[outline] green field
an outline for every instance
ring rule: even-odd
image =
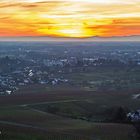
[[[103,92],[81,91],[70,91],[48,92],[44,91],[47,93],[43,94],[32,93],[27,96],[27,94],[23,94],[14,96],[1,97],[1,101],[3,101],[10,105],[5,105],[1,102],[0,113],[0,128],[4,129],[3,138],[5,140],[11,139],[9,140],[22,140],[26,139],[31,140],[59,140],[63,139],[68,140],[103,140],[136,140],[132,137],[134,130],[133,126],[128,124],[119,124],[111,122],[104,122],[106,118],[111,117],[110,110],[120,106],[126,107],[131,110],[139,109],[140,104],[139,99],[133,99],[133,95],[134,95],[138,92],[136,91],[107,92]],[[91,116],[87,120],[87,116]],[[46,135],[46,131],[50,133]],[[52,109],[53,107],[53,111],[47,109]],[[19,134],[17,135],[18,130]]]
[[[89,98],[87,97],[84,99],[76,100],[68,102],[63,101],[61,102],[48,103],[34,104],[28,106],[42,111],[51,113],[56,114],[60,116],[64,116],[77,119],[79,118],[87,120],[90,119],[90,121],[100,121],[98,122],[112,119],[111,118],[114,114],[116,109],[120,107],[121,107],[125,108],[128,112],[130,111],[139,109],[140,105],[139,99],[133,99],[133,95],[134,95],[138,92],[134,92],[132,91],[128,93],[125,91],[121,93],[113,92],[103,93],[92,93]]]

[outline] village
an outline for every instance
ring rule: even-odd
[[[124,50],[126,49],[113,49],[109,50],[106,48],[102,49],[102,52],[95,47],[79,48],[81,49],[70,47],[65,47],[63,46],[60,48],[53,46],[52,48],[51,45],[46,47],[36,47],[35,49],[26,46],[20,47],[12,48],[8,46],[3,48],[1,45],[0,60],[0,95],[8,95],[13,93],[18,90],[19,87],[23,86],[36,84],[49,86],[64,85],[62,84],[73,86],[91,87],[95,86],[98,88],[102,87],[106,87],[118,84],[118,86],[122,84],[130,83],[132,79],[127,79],[127,82],[122,79],[112,79],[108,78],[103,80],[86,79],[86,78],[82,81],[76,81],[74,74],[82,74],[91,73],[91,77],[93,72],[96,74],[97,71],[101,69],[104,71],[105,68],[107,70],[113,67],[117,69],[128,67],[128,71],[134,69],[132,70],[137,70],[140,65],[140,50],[136,48],[135,50],[130,49]],[[132,80],[139,82],[139,76]],[[71,74],[73,76],[67,76]]]

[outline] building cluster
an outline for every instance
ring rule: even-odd
[[[44,85],[42,84],[50,85],[54,86],[55,85],[63,83],[67,83],[68,81],[67,79],[54,77],[54,75],[53,74],[49,74],[45,71],[37,70],[33,68],[31,69],[28,67],[26,67],[22,70],[17,70],[7,74],[1,74],[0,77],[0,95],[11,94],[15,92],[17,89],[18,91],[18,87],[23,86],[34,84],[39,84]]]
[[[127,114],[127,118],[132,122],[140,122],[140,110],[136,110],[135,112],[131,112]]]

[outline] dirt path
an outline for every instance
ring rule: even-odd
[[[63,100],[61,101],[54,101],[42,102],[36,103],[26,104],[20,105],[18,106],[25,107],[30,105],[34,105],[47,104],[52,104],[63,103],[76,102],[81,101],[85,101],[83,100]]]

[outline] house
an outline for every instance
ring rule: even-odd
[[[6,90],[6,93],[9,95],[13,92],[9,90]]]
[[[135,122],[139,122],[140,120],[140,110],[136,110],[135,112],[131,112],[127,114],[127,117],[130,121]]]

